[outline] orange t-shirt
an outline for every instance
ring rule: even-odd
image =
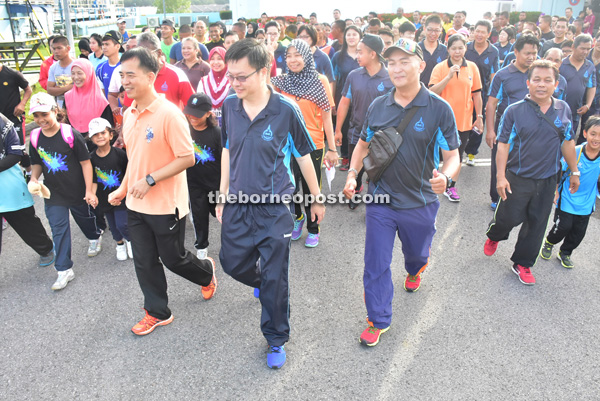
[[[295,101],[298,105],[304,118],[306,126],[316,147],[317,150],[324,148],[324,127],[322,114],[322,110],[312,101],[289,94],[285,92],[281,92],[281,94]],[[330,84],[326,76],[319,74],[319,79],[323,85],[331,107],[332,109],[335,105]]]
[[[463,63],[458,74],[458,77],[454,74],[442,92],[440,96],[449,103],[455,115],[458,131],[462,132],[471,130],[473,126],[473,110],[474,106],[472,97],[473,93],[481,91],[482,87],[478,68],[476,64],[463,58]],[[451,65],[450,60],[446,60],[437,64],[433,69],[429,83],[430,87],[440,82],[448,75]]]
[[[140,113],[137,109],[135,100],[131,107],[126,110],[123,120],[123,138],[126,145],[129,162],[125,175],[130,186],[173,161],[178,157],[194,154],[193,146],[188,123],[182,111],[161,94],[153,103]],[[126,204],[129,209],[141,213],[153,215],[172,215],[178,211],[178,217],[182,217],[189,213],[188,191],[186,174],[185,170],[178,174],[159,182],[151,188],[143,199],[138,199],[127,195]]]

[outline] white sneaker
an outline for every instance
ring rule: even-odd
[[[466,162],[467,167],[468,166],[475,166],[475,155],[471,154],[468,154]]]
[[[122,244],[117,244],[116,249],[116,256],[119,261],[123,261],[127,260],[128,257],[126,244],[124,243]]]
[[[205,248],[203,249],[198,249],[197,252],[197,258],[202,260],[207,259],[207,249]]]
[[[7,219],[2,218],[2,230],[4,230],[8,228],[8,224],[6,220]]]
[[[133,255],[131,243],[130,241],[125,241],[126,246],[127,250],[127,254],[130,259],[133,259]]]
[[[69,269],[65,271],[58,271],[58,277],[57,279],[51,287],[51,289],[55,291],[60,290],[66,287],[68,283],[69,282],[74,279],[74,273],[72,269]]]
[[[90,257],[96,256],[101,250],[101,246],[102,236],[101,236],[96,240],[89,240],[89,245],[87,255]]]

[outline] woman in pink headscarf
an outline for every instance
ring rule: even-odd
[[[92,64],[89,60],[80,58],[74,61],[72,66],[71,75],[73,82],[73,88],[65,94],[65,106],[70,124],[87,139],[88,125],[91,120],[97,117],[101,117],[105,119],[114,127],[114,122],[113,115],[108,102],[103,93],[96,79]],[[87,141],[89,150],[92,151],[90,147],[92,141]]]
[[[221,127],[221,107],[231,88],[231,84],[226,76],[227,70],[227,66],[225,62],[225,56],[226,50],[221,47],[214,47],[209,54],[209,62],[211,69],[208,75],[201,78],[198,85],[197,92],[204,93],[210,97],[213,107],[213,113]]]

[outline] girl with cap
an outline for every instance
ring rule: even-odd
[[[96,79],[91,62],[85,59],[78,59],[73,62],[71,73],[73,81],[73,88],[65,94],[65,106],[70,124],[85,137],[87,137],[88,125],[93,118],[100,117],[106,119],[111,125],[114,124],[113,115],[108,102],[104,96],[103,92]],[[96,146],[89,142],[90,150],[94,150]]]
[[[93,173],[89,154],[83,138],[79,132],[68,124],[58,123],[58,109],[53,97],[46,93],[37,93],[30,99],[29,115],[33,114],[35,123],[41,128],[33,130],[30,137],[30,154],[32,162],[31,182],[38,183],[39,176],[44,175],[44,183],[51,192],[50,198],[45,200],[45,213],[50,225],[56,254],[55,268],[58,272],[58,278],[52,286],[53,291],[63,289],[74,278],[73,265],[71,258],[71,236],[69,218],[69,211],[89,242],[88,257],[96,256],[101,250],[101,233],[96,224],[96,219],[89,207],[95,198],[92,191]]]
[[[461,142],[459,149],[459,155],[461,160],[472,129],[476,129],[481,135],[483,131],[482,100],[481,90],[482,86],[478,68],[476,64],[465,59],[466,47],[466,38],[459,33],[451,36],[448,41],[448,50],[449,58],[439,63],[434,67],[429,84],[431,91],[439,95],[449,103],[454,113]],[[459,202],[460,198],[455,187],[460,172],[460,168],[454,177],[451,185],[444,194],[451,202]],[[478,118],[473,122],[473,112],[474,108]]]
[[[117,242],[116,256],[119,261],[125,261],[128,257],[133,259],[132,251],[127,223],[127,209],[123,201],[118,207],[108,203],[108,195],[119,187],[125,175],[128,159],[124,150],[110,146],[117,133],[106,119],[98,117],[90,120],[88,130],[90,138],[97,148],[92,152],[90,156],[94,174],[94,182],[92,186],[94,197],[89,204],[107,218],[113,239]]]
[[[226,50],[221,47],[215,47],[210,51],[209,56],[210,71],[207,75],[200,79],[197,89],[197,92],[206,94],[210,99],[213,107],[212,110],[218,122],[219,126],[221,126],[221,108],[224,101],[228,95],[231,87],[231,84],[226,76],[227,71],[227,67],[225,63],[225,56]]]
[[[294,100],[299,106],[312,139],[316,146],[316,150],[310,153],[320,187],[323,157],[325,157],[326,168],[335,168],[338,158],[335,144],[331,112],[334,102],[330,86],[325,76],[317,73],[309,46],[303,40],[294,39],[287,48],[286,55],[286,61],[289,73],[271,78],[271,82],[277,91]],[[292,240],[301,239],[303,226],[307,216],[309,216],[307,227],[309,233],[305,243],[306,247],[316,247],[319,242],[319,224],[315,221],[310,221],[311,207],[309,203],[305,203],[305,213],[302,212],[301,203],[295,202],[295,210],[296,218],[292,235]],[[310,194],[308,186],[303,179],[298,165],[294,160],[294,171],[296,183],[296,192],[299,192],[300,182],[304,194]],[[324,139],[326,135],[329,149],[324,156]]]
[[[207,259],[209,225],[209,214],[215,215],[216,202],[214,197],[219,189],[221,173],[221,155],[222,151],[221,140],[221,131],[214,115],[212,102],[209,96],[203,93],[191,95],[183,111],[187,118],[190,125],[190,132],[192,137],[195,157],[195,165],[187,169],[187,179],[193,223],[196,236],[195,246],[198,259]]]

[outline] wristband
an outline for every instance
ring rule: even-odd
[[[570,173],[574,176],[581,176],[581,172],[579,171],[574,172]]]
[[[358,171],[356,169],[352,168],[351,167],[348,171],[348,173],[353,172],[355,173],[355,179],[358,175]]]
[[[328,148],[327,152],[333,152],[337,153],[337,150],[329,149]]]

